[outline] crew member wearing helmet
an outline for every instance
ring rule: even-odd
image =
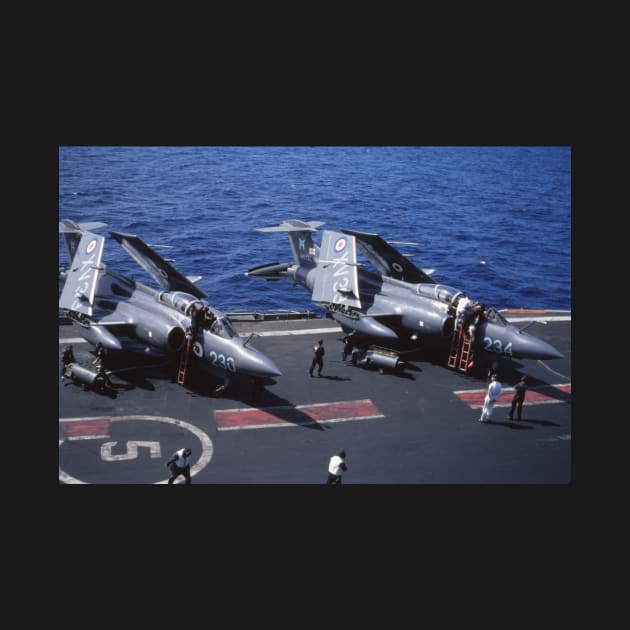
[[[168,484],[172,484],[179,475],[184,475],[187,485],[191,484],[190,467],[191,448],[183,448],[176,451],[167,462],[166,465],[172,474],[168,480]]]

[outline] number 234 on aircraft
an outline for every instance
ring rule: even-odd
[[[287,220],[277,226],[258,228],[259,232],[284,232],[288,235],[293,255],[293,262],[262,265],[249,270],[245,275],[270,280],[286,279],[304,287],[312,293],[312,300],[324,308],[349,336],[349,343],[356,348],[386,348],[400,354],[413,353],[424,348],[442,348],[448,352],[447,365],[465,371],[473,366],[475,356],[487,359],[498,355],[510,358],[539,359],[562,358],[561,353],[544,341],[526,333],[510,323],[495,309],[473,301],[461,291],[435,282],[430,275],[434,270],[421,270],[378,235],[348,230],[336,231],[324,230],[320,246],[314,243],[312,235],[322,223],[314,221]],[[377,273],[373,273],[357,262],[357,250],[376,268]],[[374,357],[378,364],[378,352]]]

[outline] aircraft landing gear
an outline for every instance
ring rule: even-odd
[[[228,388],[232,382],[228,375],[227,377],[226,375],[222,384],[216,387],[215,391],[215,395],[219,396],[225,392]]]

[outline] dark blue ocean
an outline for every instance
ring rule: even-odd
[[[321,220],[329,230],[346,228],[379,234],[388,241],[414,241],[417,245],[395,246],[421,268],[435,268],[434,280],[465,291],[474,298],[498,308],[571,309],[571,149],[567,147],[87,147],[59,147],[59,219],[68,218],[78,222],[99,220],[108,223],[108,229],[137,235],[148,243],[174,246],[157,251],[185,275],[203,275],[198,284],[208,295],[211,303],[224,312],[285,309],[322,311],[312,304],[307,290],[284,283],[244,277],[244,271],[259,264],[292,260],[287,235],[257,233],[254,228],[277,224],[286,219]],[[106,264],[128,276],[156,286],[114,240],[108,238],[103,259]],[[65,249],[59,236],[60,265],[66,263]]]

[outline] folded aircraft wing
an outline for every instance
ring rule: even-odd
[[[377,234],[363,233],[344,229],[342,232],[355,237],[360,251],[370,260],[382,275],[412,283],[436,283],[431,277],[418,268]]]
[[[84,230],[78,234],[74,245],[75,253],[67,273],[63,290],[59,300],[59,307],[91,316],[93,312],[93,307],[96,284],[100,267],[104,244],[104,237]]]
[[[130,255],[165,291],[180,291],[188,293],[200,298],[204,298],[208,295],[197,287],[189,280],[175,269],[137,236],[110,231],[110,234]]]
[[[362,308],[359,294],[355,237],[347,236],[337,232],[324,230],[312,297],[313,302],[341,304],[356,308]]]

